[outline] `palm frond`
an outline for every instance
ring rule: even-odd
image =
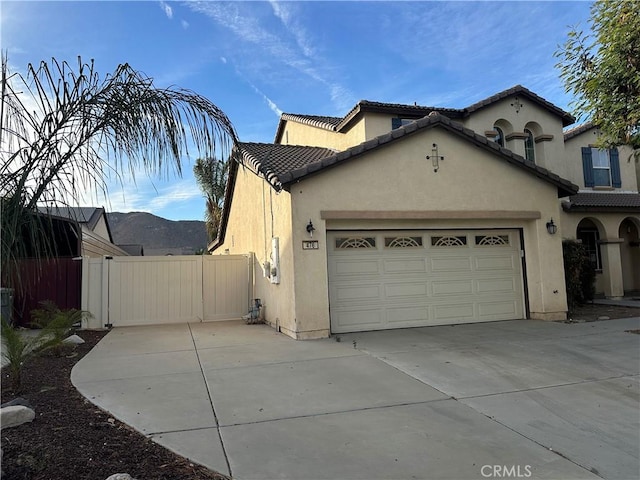
[[[16,259],[25,255],[25,243],[36,242],[38,255],[49,256],[54,250],[44,232],[42,221],[36,213],[36,207],[43,205],[77,204],[82,192],[89,190],[107,192],[107,179],[134,175],[139,170],[158,176],[180,175],[184,158],[194,149],[203,157],[227,156],[238,139],[235,130],[227,115],[208,99],[192,91],[178,88],[156,88],[151,79],[124,63],[102,79],[95,68],[93,61],[84,64],[80,58],[75,66],[54,60],[28,66],[25,75],[9,73],[6,56],[2,58],[2,94],[0,112],[0,175],[2,272],[15,265]]]

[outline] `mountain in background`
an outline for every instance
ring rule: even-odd
[[[169,220],[144,212],[137,212],[123,213],[106,213],[114,243],[119,245],[142,244],[145,256],[162,255],[190,255],[201,249],[206,248],[208,242],[205,222],[188,220],[176,221]]]

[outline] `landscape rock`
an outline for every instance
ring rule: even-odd
[[[63,343],[65,343],[77,345],[85,343],[85,342],[81,337],[76,334],[73,335],[63,340]]]
[[[3,408],[11,406],[24,406],[29,408],[33,408],[31,404],[30,404],[28,400],[21,397],[16,398],[1,405],[0,404],[0,408]]]
[[[30,408],[20,405],[19,405],[0,408],[0,429],[4,429],[17,426],[32,421],[35,417],[35,412]]]
[[[126,473],[118,473],[110,476],[105,480],[136,480],[128,474]]]
[[[599,315],[598,320],[610,320],[610,317],[608,316],[600,316]]]

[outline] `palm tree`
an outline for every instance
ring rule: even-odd
[[[217,236],[221,218],[228,173],[229,163],[212,157],[198,158],[195,163],[193,170],[194,176],[198,184],[206,199],[205,218],[206,227],[209,241],[214,240]]]
[[[9,72],[7,58],[2,57],[0,116],[0,190],[1,256],[0,271],[5,279],[12,277],[6,269],[16,270],[16,261],[30,252],[43,257],[52,254],[54,248],[45,232],[49,221],[46,216],[36,215],[36,207],[47,204],[68,205],[77,204],[82,192],[87,190],[107,193],[107,179],[121,179],[139,169],[151,175],[181,174],[181,163],[193,147],[201,157],[213,157],[218,154],[225,158],[237,141],[237,135],[228,117],[208,99],[188,90],[177,88],[155,88],[152,79],[135,70],[129,64],[121,64],[110,74],[101,79],[92,62],[84,63],[79,57],[77,66],[55,60],[28,66],[25,75]]]

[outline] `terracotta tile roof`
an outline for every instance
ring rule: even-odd
[[[254,172],[262,174],[268,182],[278,190],[282,188],[280,178],[286,176],[288,172],[302,168],[319,160],[333,155],[335,151],[330,149],[319,147],[301,146],[260,143],[239,143],[236,153],[241,164],[249,166]]]
[[[277,144],[242,144],[240,161],[251,166],[254,171],[263,173],[272,186],[279,190],[286,187],[296,181],[359,156],[405,136],[410,135],[418,131],[439,126],[497,154],[505,160],[554,185],[559,188],[559,198],[576,193],[578,189],[576,185],[506,149],[456,122],[437,112],[431,112],[428,116],[341,152],[335,152],[331,150],[317,147],[292,146]]]
[[[514,95],[521,95],[539,104],[562,118],[563,126],[571,125],[576,121],[573,116],[521,85],[517,85],[462,109],[425,106],[378,102],[363,100],[359,101],[344,117],[321,116],[286,113],[282,114],[276,133],[274,142],[279,143],[286,121],[292,121],[313,126],[327,130],[338,132],[346,128],[364,112],[384,113],[402,118],[413,118],[417,119],[425,116],[434,111],[443,114],[452,119],[464,119],[474,112],[491,105],[496,102]]]
[[[343,117],[317,116],[313,115],[299,114],[283,113],[278,127],[274,141],[278,142],[283,130],[285,121],[292,121],[321,128],[330,131],[340,131],[349,126],[361,113],[365,112],[384,113],[396,116],[400,118],[418,119],[423,117],[434,111],[442,113],[451,118],[462,118],[464,111],[459,109],[433,107],[423,106],[377,102],[365,100],[361,100]]]
[[[337,129],[339,131],[351,124],[357,118],[360,113],[365,112],[384,113],[396,116],[400,118],[412,118],[419,119],[435,111],[446,115],[450,118],[462,118],[464,112],[459,109],[426,106],[376,102],[365,100],[361,100],[354,108],[344,116]]]
[[[523,95],[538,103],[562,118],[564,127],[573,124],[576,120],[570,113],[566,112],[545,99],[526,88],[521,85],[517,85],[508,89],[491,96],[464,109],[465,113],[465,116],[467,116],[475,111],[490,105],[498,101],[513,95]]]
[[[588,192],[582,192],[575,195],[570,196],[568,201],[563,202],[563,209],[566,211],[594,211],[603,210],[632,211],[640,214],[640,193],[634,193]]]
[[[291,120],[300,123],[313,126],[327,130],[334,131],[342,120],[342,117],[319,116],[313,115],[283,113],[281,117],[282,120]]]
[[[597,127],[591,122],[587,122],[587,123],[577,126],[565,131],[563,136],[565,141],[566,141],[574,137],[592,129]]]

